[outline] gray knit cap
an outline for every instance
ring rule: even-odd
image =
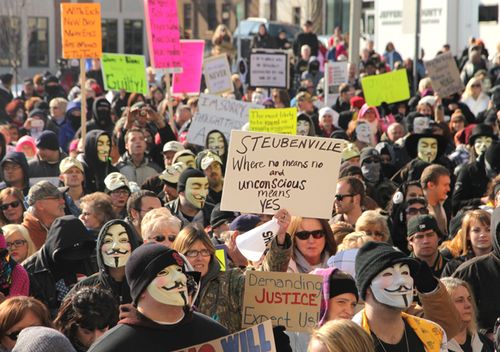
[[[11,352],[76,352],[76,351],[67,337],[55,329],[39,326],[35,327],[30,327],[23,329],[19,335],[15,346]]]

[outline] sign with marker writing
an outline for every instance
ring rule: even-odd
[[[228,336],[176,351],[177,352],[251,352],[276,352],[275,344],[271,321],[269,320],[262,323]]]
[[[460,78],[460,74],[454,58],[450,52],[438,55],[434,59],[424,62],[425,67],[432,81],[432,88],[442,97],[446,97],[456,93],[461,93],[464,88],[463,84]]]
[[[264,252],[268,245],[277,234],[279,229],[279,225],[276,219],[273,219],[255,228],[237,236],[236,239],[236,244],[239,250],[248,260],[256,262],[260,260]]]
[[[340,62],[330,62],[330,61],[325,64],[325,106],[330,106],[336,103],[335,101],[339,95],[339,88],[342,83],[347,83],[348,77],[347,62],[344,61]]]
[[[126,92],[135,93],[140,93],[146,95],[148,92],[148,85],[146,75],[145,57],[141,55],[119,54],[103,53],[101,60],[102,66],[104,84],[106,90],[113,90],[117,91],[123,88]]]
[[[224,181],[221,210],[236,211],[247,213],[273,214],[282,208],[286,208],[292,215],[317,218],[331,219],[337,180],[345,141],[341,140],[317,137],[298,136],[239,131],[232,131]]]
[[[203,72],[205,77],[205,81],[210,94],[214,95],[218,95],[234,91],[234,87],[231,78],[231,73],[227,57],[228,56],[224,54],[205,59],[203,66]]]
[[[174,73],[172,89],[174,94],[181,95],[198,95],[200,92],[200,88],[202,72],[203,57],[205,41],[201,40],[180,40],[181,48],[182,73]]]
[[[146,27],[148,39],[148,43],[150,56],[153,67],[163,69],[170,73],[182,73],[182,68],[181,53],[179,24],[177,10],[177,0],[144,0],[144,11],[146,19]]]
[[[249,71],[250,75],[250,85],[254,87],[281,88],[284,89],[288,89],[289,64],[288,56],[285,51],[279,52],[261,52],[260,50],[257,52],[252,52],[250,55],[250,67]]]
[[[376,75],[367,76],[363,77],[361,82],[364,95],[367,104],[371,106],[380,106],[382,102],[388,103],[388,104],[405,100],[410,97],[409,86],[406,70],[404,68],[387,73]]]
[[[62,45],[62,57],[67,59],[90,58],[100,58],[102,53],[101,7],[99,3],[61,3],[61,23]]]
[[[248,122],[250,109],[263,109],[262,105],[250,103],[204,94],[200,94],[198,102],[198,111],[193,117],[192,122],[186,137],[188,142],[196,145],[205,146],[206,137],[209,132],[215,130],[221,131],[229,142],[231,131],[234,129],[240,129]]]
[[[290,134],[295,135],[297,128],[297,108],[269,109],[250,110],[250,117],[249,119],[251,131],[260,132]]]
[[[302,332],[309,332],[316,327],[319,319],[322,291],[322,277],[318,275],[291,273],[251,271],[246,273],[244,300],[242,314],[242,327],[252,326],[271,319],[273,326],[283,325],[287,331]]]

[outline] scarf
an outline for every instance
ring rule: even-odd
[[[12,259],[8,253],[8,250],[4,248],[5,249],[1,249],[0,256],[0,290],[7,296],[9,292],[10,287],[12,283],[12,272],[14,268],[17,263]]]
[[[328,251],[324,251],[321,256],[321,260],[319,264],[315,265],[312,265],[309,263],[307,261],[297,248],[294,248],[294,259],[299,273],[309,273],[315,269],[320,268],[325,268],[329,267],[327,262],[330,256],[327,252]]]

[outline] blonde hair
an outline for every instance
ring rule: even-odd
[[[373,225],[381,225],[384,237],[383,241],[386,242],[389,240],[390,233],[389,228],[387,222],[387,217],[383,215],[377,210],[368,210],[363,212],[356,222],[355,227],[355,231],[367,231],[361,228]]]
[[[9,224],[2,227],[2,230],[4,234],[6,242],[9,238],[16,233],[20,233],[23,238],[27,243],[28,250],[26,259],[36,252],[36,248],[32,240],[26,227],[22,225],[18,224]]]
[[[419,81],[418,88],[419,92],[423,92],[424,90],[428,88],[432,88],[432,83],[431,78],[427,77],[425,77]]]
[[[476,84],[480,84],[481,86],[481,92],[483,92],[483,84],[481,78],[477,77],[472,77],[468,82],[462,95],[462,99],[466,99],[472,96],[472,85]]]
[[[471,302],[473,309],[473,315],[471,321],[467,326],[467,331],[471,334],[477,333],[477,321],[476,319],[477,309],[473,292],[470,286],[467,282],[457,278],[446,277],[439,280],[444,284],[449,295],[451,296],[456,289],[461,286],[466,288],[472,299]]]
[[[141,232],[142,238],[146,240],[153,232],[158,232],[167,227],[174,227],[176,230],[176,234],[180,231],[182,224],[181,220],[171,214],[171,213],[168,209],[164,207],[160,207],[152,210],[147,213],[142,220],[141,225]]]
[[[311,341],[309,344],[308,351],[311,351],[311,347],[314,340],[320,343],[323,347],[323,351],[332,352],[375,352],[374,345],[372,338],[359,326],[355,323],[349,320],[342,319],[328,322],[318,329],[313,332],[311,336]]]
[[[351,249],[359,248],[365,243],[373,240],[373,238],[369,236],[363,231],[357,231],[349,233],[347,236],[345,236],[342,242],[338,247],[338,251],[341,251]]]

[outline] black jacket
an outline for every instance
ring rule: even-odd
[[[48,177],[58,177],[60,174],[59,165],[62,159],[66,158],[68,154],[66,154],[60,150],[59,155],[59,159],[57,163],[50,163],[46,161],[41,160],[37,154],[35,159],[31,160],[28,164],[29,168],[29,178]]]
[[[489,179],[486,174],[484,160],[484,153],[478,161],[463,166],[458,175],[453,194],[452,199],[453,213],[455,213],[463,207],[472,205],[476,206],[481,204],[481,198],[485,195],[489,181]]]
[[[310,46],[311,50],[311,56],[318,56],[319,46],[317,35],[314,33],[310,33],[300,32],[296,37],[295,41],[294,42],[294,53],[296,57],[300,57],[301,47],[306,44]]]

